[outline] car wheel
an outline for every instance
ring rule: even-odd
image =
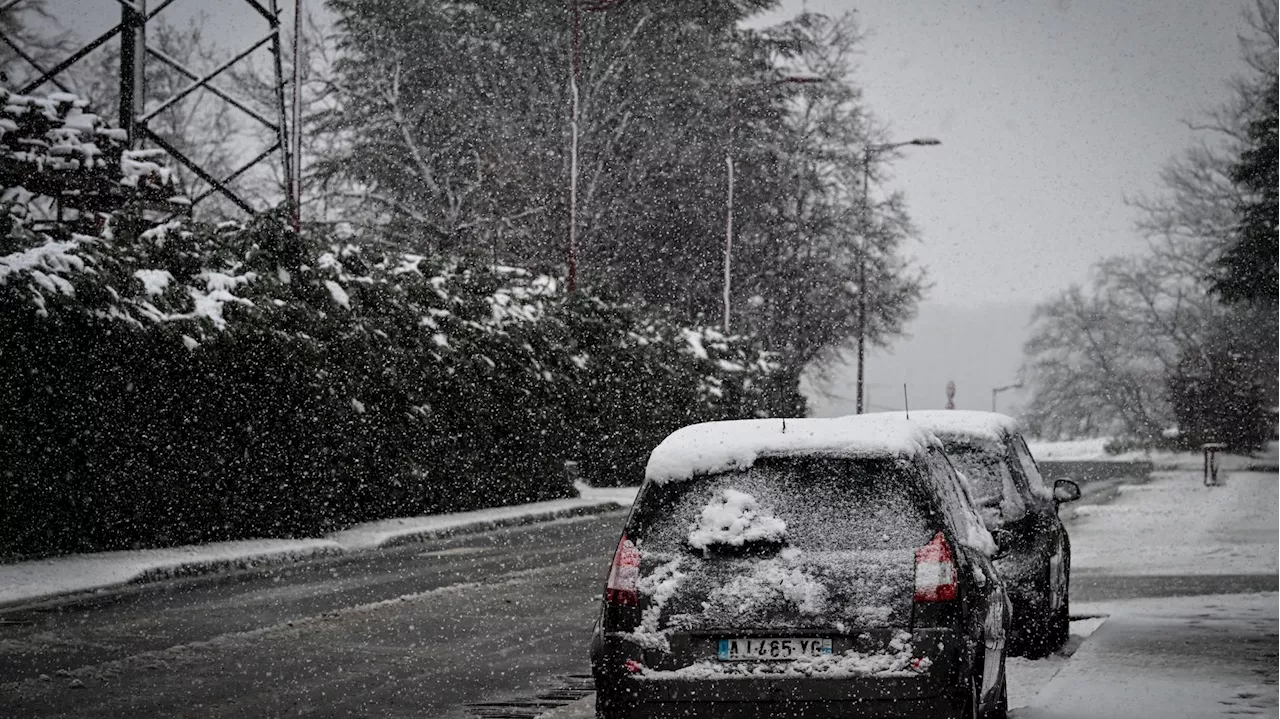
[[[1069,599],[1064,596],[1062,604],[1052,621],[1052,626],[1048,636],[1049,652],[1058,651],[1065,647],[1069,639],[1070,633],[1070,622]]]
[[[1062,604],[1057,611],[1051,609],[1051,585],[1046,578],[1040,595],[1044,600],[1043,608],[1027,619],[1018,639],[1018,650],[1015,654],[1032,659],[1044,658],[1065,647],[1069,632],[1069,619],[1068,596],[1064,586]]]

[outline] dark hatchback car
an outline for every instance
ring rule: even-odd
[[[1039,658],[1060,649],[1069,639],[1070,538],[1058,515],[1058,504],[1080,498],[1079,486],[1067,480],[1058,480],[1051,489],[1047,486],[1013,419],[997,413],[949,410],[912,411],[909,419],[939,437],[953,465],[967,478],[972,499],[998,544],[995,564],[1009,591],[1014,608],[1011,653]]]
[[[652,453],[643,484],[616,550],[591,648],[599,717],[1004,717],[1007,705],[1004,659],[1010,603],[989,557],[995,547],[936,438],[914,425],[886,418],[751,420],[693,425],[671,435]]]

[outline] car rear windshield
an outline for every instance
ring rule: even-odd
[[[689,551],[704,554],[759,544],[792,547],[807,552],[920,547],[933,535],[932,505],[915,480],[910,463],[895,459],[859,459],[790,458],[760,460],[750,469],[650,487],[641,498],[636,518],[645,549],[663,552]]]

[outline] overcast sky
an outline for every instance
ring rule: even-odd
[[[1141,248],[1125,197],[1155,190],[1160,164],[1196,139],[1183,122],[1225,100],[1227,79],[1241,68],[1237,35],[1243,30],[1241,0],[911,0],[788,0],[756,25],[787,19],[803,8],[835,15],[855,7],[868,34],[858,75],[871,108],[893,128],[894,138],[939,137],[942,146],[913,148],[895,165],[887,186],[904,190],[922,236],[912,250],[929,269],[934,286],[909,339],[871,359],[868,373],[882,404],[899,403],[901,382],[911,382],[913,406],[941,406],[946,380],[956,380],[960,407],[989,408],[991,386],[1013,380],[1030,306],[1071,283],[1085,280],[1089,265],[1105,256]],[[208,35],[230,49],[245,46],[263,23],[240,0],[179,0],[164,13],[181,23],[203,10],[209,14]],[[120,11],[112,0],[50,0],[55,12],[83,34],[108,27]],[[835,371],[834,394],[853,397],[850,368]],[[817,402],[820,413],[851,411],[852,399]],[[318,9],[320,0],[303,0]]]
[[[1097,0],[1089,1],[861,0],[785,1],[779,18],[806,8],[833,14],[857,7],[868,35],[860,75],[871,108],[890,123],[896,137],[938,136],[944,145],[914,149],[896,167],[892,185],[905,191],[923,234],[918,256],[929,266],[936,285],[930,299],[943,304],[973,306],[991,302],[1028,302],[1083,278],[1090,263],[1108,254],[1131,251],[1141,246],[1132,229],[1135,215],[1124,203],[1125,196],[1152,189],[1160,164],[1193,140],[1183,122],[1225,98],[1224,81],[1240,68],[1237,35],[1241,28],[1241,3],[1225,0]]]

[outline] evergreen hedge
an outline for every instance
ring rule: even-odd
[[[263,537],[311,536],[372,519],[477,508],[570,496],[562,462],[576,458],[589,481],[605,484],[638,483],[648,452],[666,433],[691,422],[722,418],[803,413],[797,383],[747,338],[725,338],[713,330],[681,326],[660,310],[579,293],[567,298],[554,280],[515,269],[449,264],[410,255],[373,252],[326,237],[294,235],[273,215],[246,227],[177,222],[146,231],[138,218],[119,214],[100,236],[34,232],[10,215],[0,270],[0,558]]]

